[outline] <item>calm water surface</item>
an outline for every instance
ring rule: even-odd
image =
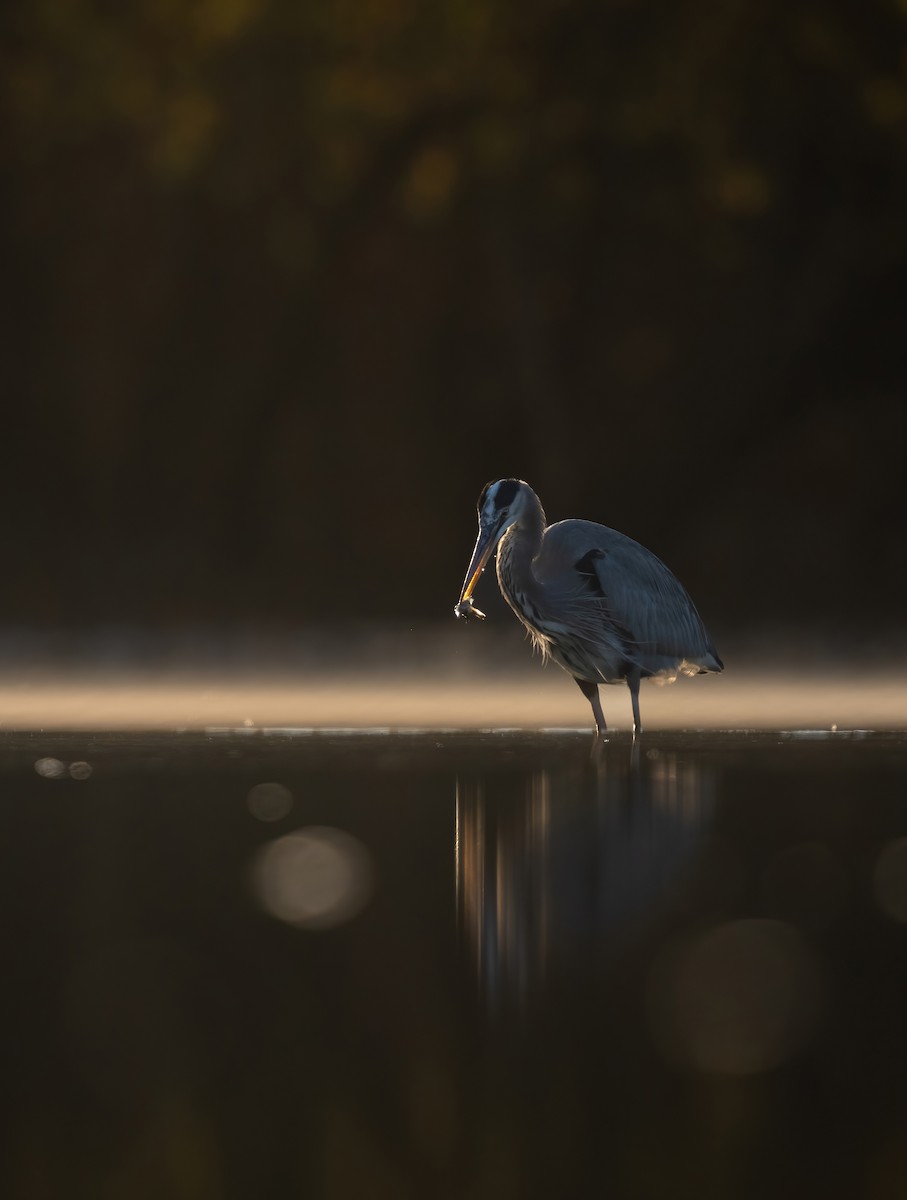
[[[593,749],[588,733],[314,733],[228,730],[173,735],[5,735],[0,741],[0,906],[4,974],[0,1005],[3,1130],[0,1195],[18,1198],[450,1198],[593,1197],[625,1198],[904,1197],[907,1187],[907,738],[882,734],[653,734],[634,746],[623,736]]]

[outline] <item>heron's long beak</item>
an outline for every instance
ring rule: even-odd
[[[466,574],[460,596],[460,604],[469,599],[498,541],[498,529],[493,526],[489,528],[480,528],[471,559]]]

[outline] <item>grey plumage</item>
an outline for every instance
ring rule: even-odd
[[[457,616],[481,615],[470,596],[492,551],[497,547],[497,574],[502,593],[543,655],[551,658],[572,675],[591,704],[599,733],[606,728],[597,685],[625,682],[630,688],[635,730],[641,729],[638,696],[640,679],[655,676],[671,682],[678,675],[721,671],[724,667],[688,594],[664,563],[642,545],[612,529],[586,520],[566,520],[547,527],[543,508],[530,486],[521,480],[500,480],[486,486],[479,499],[479,533],[456,611]]]

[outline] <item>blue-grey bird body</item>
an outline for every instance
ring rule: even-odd
[[[640,679],[654,676],[672,682],[678,675],[722,671],[723,665],[687,591],[658,557],[631,538],[605,526],[585,520],[564,520],[548,527],[539,499],[525,481],[506,479],[489,484],[478,499],[479,534],[455,613],[459,616],[483,616],[475,607],[471,594],[493,550],[497,547],[497,574],[502,593],[544,656],[552,658],[572,675],[591,704],[599,734],[606,728],[597,685],[626,682],[631,693],[635,731],[641,728],[638,699]]]

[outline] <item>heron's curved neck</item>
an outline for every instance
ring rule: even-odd
[[[497,573],[502,590],[508,599],[520,596],[533,600],[540,596],[542,587],[535,575],[532,565],[541,548],[545,524],[544,514],[539,507],[539,512],[526,513],[508,529],[499,543],[497,555]]]

